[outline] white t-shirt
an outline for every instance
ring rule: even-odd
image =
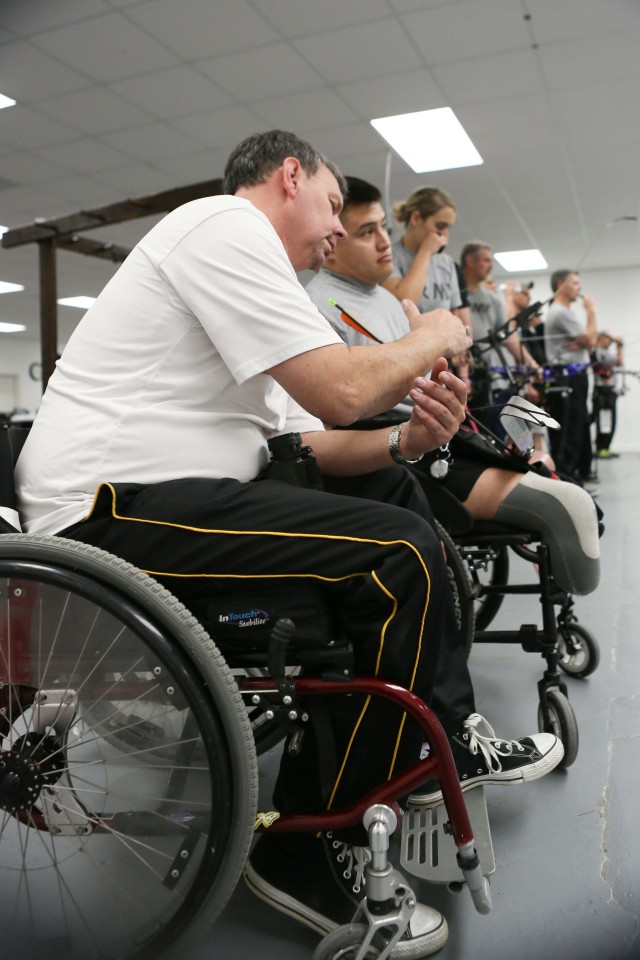
[[[277,433],[323,429],[320,421],[305,411],[264,371],[285,360],[318,347],[341,342],[300,285],[278,235],[267,218],[247,200],[224,196],[195,200],[171,212],[140,241],[75,330],[50,381],[39,412],[19,460],[16,473],[21,519],[27,532],[55,533],[87,515],[97,487],[102,481],[152,483],[179,477],[234,477],[244,482],[254,478],[267,460],[267,439]]]

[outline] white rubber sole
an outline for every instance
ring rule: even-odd
[[[337,929],[338,925],[284,892],[274,887],[257,874],[248,861],[244,871],[244,879],[249,889],[257,896],[272,907],[309,927],[319,934],[324,935]],[[420,960],[438,951],[446,944],[448,937],[448,926],[445,918],[434,909],[418,903],[411,921],[413,927],[419,926],[421,922],[435,924],[434,929],[411,939],[399,942],[391,953],[392,960]]]
[[[462,793],[479,786],[493,785],[498,786],[508,786],[536,780],[551,772],[561,761],[564,755],[564,748],[561,741],[557,740],[553,747],[539,760],[532,764],[509,771],[503,771],[499,773],[487,774],[460,782]],[[420,808],[429,808],[443,803],[443,796],[441,791],[435,791],[429,794],[411,794],[407,800],[407,806],[413,809]]]

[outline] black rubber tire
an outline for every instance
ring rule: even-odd
[[[467,564],[461,555],[454,541],[440,523],[436,520],[436,529],[445,549],[447,571],[452,592],[457,623],[466,655],[469,656],[473,642],[476,625],[475,610],[473,596],[473,587]]]
[[[23,732],[35,729],[39,743],[47,731],[48,757],[39,752],[37,767],[50,777],[17,816],[9,796],[17,777],[0,784],[0,927],[5,942],[27,957],[55,953],[77,960],[98,954],[105,960],[156,956],[171,943],[182,947],[202,935],[226,905],[244,866],[254,829],[257,794],[257,765],[251,727],[234,679],[219,651],[193,616],[164,588],[132,566],[98,549],[63,538],[11,535],[0,536],[0,677],[10,694],[11,716],[0,729],[3,762],[18,765],[31,748]],[[44,722],[32,697],[43,690],[54,703],[60,691],[73,703],[60,731],[60,713]],[[68,821],[58,828],[50,793],[61,809],[80,811],[81,830]]]
[[[478,570],[481,588],[483,583],[491,586],[508,583],[509,571],[509,551],[507,546],[502,546],[495,549],[486,571]],[[504,600],[504,594],[497,593],[485,595],[481,593],[475,600],[475,629],[479,631],[486,630],[497,614]]]
[[[578,678],[585,678],[593,673],[598,667],[600,660],[600,648],[597,640],[590,631],[578,622],[570,621],[558,626],[558,648],[561,655],[559,666],[566,674]]]
[[[541,702],[538,708],[538,729],[542,732],[552,733],[562,741],[564,748],[564,756],[558,767],[567,768],[573,764],[577,756],[579,745],[579,736],[577,723],[574,711],[567,697],[558,688],[549,688],[545,694],[547,708],[549,716],[545,724],[543,705]]]
[[[357,923],[338,927],[322,939],[314,952],[312,960],[353,960],[357,955],[359,949],[363,942],[368,929],[366,925]],[[375,960],[380,955],[380,951],[373,947],[367,951],[366,960]]]

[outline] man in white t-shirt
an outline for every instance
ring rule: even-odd
[[[460,320],[443,309],[425,317],[408,307],[411,331],[397,342],[378,347],[347,347],[311,303],[295,272],[321,266],[344,232],[340,220],[343,180],[338,170],[309,145],[290,134],[274,131],[249,137],[232,152],[225,170],[225,196],[197,200],[171,212],[140,241],[75,330],[53,375],[16,470],[20,509],[28,532],[58,533],[102,547],[147,571],[188,602],[190,591],[251,580],[324,584],[353,647],[356,672],[391,680],[430,700],[442,639],[455,623],[444,586],[447,578],[438,541],[428,523],[402,507],[415,494],[413,478],[399,466],[448,441],[464,417],[465,389],[442,358],[465,350],[471,343]],[[338,768],[328,793],[322,787],[313,735],[305,737],[298,755],[285,751],[275,794],[279,810],[301,813],[347,805],[420,755],[421,732],[388,704],[350,696],[330,705]],[[264,835],[247,866],[247,882],[259,896],[322,933],[350,920],[364,891],[336,865],[336,838]],[[267,461],[267,439],[296,430],[313,448],[330,490],[341,487],[331,479],[366,474],[378,503],[340,493],[299,488],[274,480],[251,483]],[[446,940],[446,923],[438,912],[419,904],[406,931],[408,957],[425,957]],[[415,405],[404,427],[367,432],[323,431],[323,422],[345,425],[393,406],[409,392]],[[356,860],[367,856],[359,846],[365,832],[360,828],[343,836]],[[550,751],[558,753],[558,741],[548,735]]]

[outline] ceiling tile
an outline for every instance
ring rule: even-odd
[[[322,129],[316,126],[311,129],[300,128],[299,133],[303,138],[310,141],[314,147],[334,161],[339,164],[348,158],[371,151],[375,152],[386,149],[375,130],[367,123],[350,123],[343,126],[332,126]]]
[[[371,119],[403,113],[446,106],[447,101],[429,71],[425,69],[415,70],[378,76],[357,82],[340,84],[335,88],[337,93],[363,118]]]
[[[59,123],[44,116],[39,110],[35,110],[25,106],[18,106],[0,112],[0,139],[4,145],[10,145],[17,149],[29,150],[77,138],[77,132],[64,123]]]
[[[152,74],[110,84],[112,89],[158,118],[170,118],[212,110],[232,103],[233,99],[200,72],[189,66],[183,66],[163,70]]]
[[[52,3],[48,0],[22,0],[22,2],[6,2],[0,6],[0,24],[19,35],[30,35],[100,14],[109,12],[110,8],[103,0],[64,0],[64,3]]]
[[[235,0],[231,3],[223,3],[218,0],[182,0],[178,3],[173,0],[153,0],[128,9],[128,16],[179,56],[188,61],[209,58],[213,56],[248,49],[277,41],[279,37],[257,10],[244,0]]]
[[[325,127],[333,123],[340,125],[358,119],[351,110],[333,91],[326,89],[310,91],[255,102],[253,106],[255,113],[259,116],[271,127],[292,130],[308,128],[310,118],[320,127]]]
[[[510,50],[526,50],[531,42],[520,3],[506,3],[502,0],[464,0],[458,3],[448,3],[425,10],[401,15],[400,19],[422,54],[424,61],[430,65],[479,57]]]
[[[173,182],[165,173],[148,164],[140,163],[130,166],[101,172],[100,177],[109,190],[112,198],[111,202],[115,202],[122,198],[133,198],[152,194],[172,188]]]
[[[328,83],[332,84],[357,80],[397,72],[399,67],[413,68],[421,65],[420,56],[408,37],[395,19],[386,18],[376,21],[295,40],[292,44],[316,69]]]
[[[56,209],[62,208],[62,213],[70,213],[78,209],[90,208],[110,203],[114,199],[113,188],[99,180],[89,177],[76,175],[56,180],[49,185],[51,194],[59,198],[56,205]],[[51,212],[47,211],[46,216],[52,216]]]
[[[235,54],[197,62],[198,69],[204,73],[226,90],[237,100],[261,99],[319,87],[323,85],[323,81],[316,71],[308,65],[290,45],[282,43],[257,48],[251,52],[251,69],[247,70],[247,63]]]
[[[284,36],[290,38],[310,33],[322,33],[330,29],[342,28],[346,26],[389,16],[389,8],[385,0],[368,0],[364,3],[360,0],[322,0],[322,3],[312,2],[303,3],[298,0],[269,0],[261,6],[265,16],[278,30]]]
[[[176,64],[177,58],[168,50],[157,42],[120,13],[112,13],[34,36],[32,42],[40,49],[65,62],[74,64],[76,68],[96,80],[103,81],[113,81],[132,76],[136,76]]]
[[[38,108],[53,118],[66,122],[77,131],[87,134],[99,134],[147,123],[150,118],[145,112],[105,88],[96,86],[57,98],[43,101]]]
[[[551,43],[539,49],[539,57],[546,82],[552,88],[562,88],[571,86],[592,85],[594,78],[594,64],[597,64],[597,83],[620,80],[628,77],[640,78],[640,58],[637,53],[640,46],[640,26],[637,29],[562,42]]]
[[[159,170],[166,172],[171,179],[172,185],[177,186],[219,178],[222,178],[226,162],[232,149],[226,148],[216,150],[212,149],[189,154],[183,157],[168,157],[158,159],[154,164]]]
[[[530,4],[531,16],[530,26],[537,43],[552,43],[561,40],[572,40],[589,36],[602,36],[609,33],[640,27],[640,4],[634,0],[563,0],[535,0],[535,4]]]
[[[33,184],[45,183],[53,179],[57,176],[64,176],[67,171],[66,166],[55,161],[50,155],[51,151],[47,150],[46,156],[40,156],[36,153],[18,152],[6,155],[2,158],[2,176],[22,186],[27,186]],[[51,149],[58,149],[54,145]]]
[[[481,99],[484,101],[542,92],[543,86],[540,69],[534,52],[529,50],[493,54],[489,57],[437,65],[432,68],[434,76],[439,83],[450,105],[473,102]]]
[[[23,103],[33,103],[46,97],[55,96],[88,86],[90,81],[79,72],[64,65],[49,57],[30,43],[22,40],[4,44],[0,50],[0,92],[18,101],[18,106]]]
[[[62,145],[54,145],[47,153],[48,158],[69,170],[87,174],[111,168],[124,166],[130,163],[130,157],[113,149],[97,139],[87,138]]]
[[[196,142],[190,137],[166,124],[156,123],[110,134],[104,141],[114,148],[132,157],[151,162],[160,157],[183,155],[201,147],[201,142]]]
[[[195,139],[200,143],[216,148],[221,148],[228,146],[230,150],[243,139],[261,128],[261,124],[255,113],[242,106],[234,106],[197,116],[180,118],[173,121],[173,125]]]

